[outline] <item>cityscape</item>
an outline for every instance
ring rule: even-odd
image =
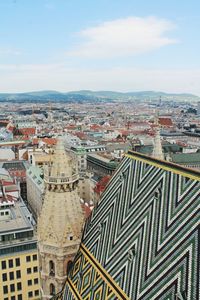
[[[135,4],[131,1],[105,1],[95,4],[91,1],[72,3],[62,0],[47,0],[41,1],[10,0],[0,2],[0,15],[5,32],[1,31],[2,39],[0,46],[0,270],[0,300],[199,300],[199,255],[200,251],[199,226],[200,182],[200,118],[199,61],[195,61],[196,69],[192,70],[196,54],[190,55],[189,35],[183,38],[180,31],[190,19],[189,32],[195,29],[200,19],[194,17],[195,10],[188,3],[177,12],[177,19],[173,13],[177,6],[170,0],[168,4],[160,4],[154,0],[151,7],[142,3]],[[64,35],[69,46],[63,46]],[[199,42],[194,38],[194,46],[199,47]],[[196,10],[200,5],[194,0]],[[178,53],[181,47],[183,56]]]

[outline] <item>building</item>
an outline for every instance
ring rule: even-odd
[[[79,179],[77,167],[72,159],[65,151],[64,146],[61,140],[59,140],[56,146],[54,154],[52,157],[52,164],[46,167],[44,173],[45,192],[43,206],[38,221],[38,246],[40,257],[40,273],[41,281],[42,299],[48,299],[62,289],[63,284],[66,280],[67,274],[70,268],[75,255],[77,253],[81,240],[82,230],[84,222],[84,214],[78,194],[78,181]]]
[[[40,149],[42,148],[37,149],[33,148],[35,149],[28,149],[28,160],[31,165],[36,166],[42,167],[43,166],[48,164],[51,159],[51,153],[49,153],[49,149]]]
[[[79,172],[85,172],[87,168],[87,153],[85,148],[80,146],[75,146],[77,147],[73,146],[75,147],[71,147],[72,152],[75,158],[78,162],[78,166]]]
[[[78,193],[81,199],[85,202],[89,204],[95,203],[94,202],[94,192],[95,184],[96,184],[94,180],[93,179],[93,173],[87,172],[83,173],[82,172],[79,179],[78,188]]]
[[[27,172],[27,200],[28,206],[33,214],[33,215],[36,221],[42,209],[43,198],[44,188],[43,171],[40,167],[31,165],[28,169]]]
[[[2,167],[6,169],[9,173],[12,178],[17,181],[20,186],[20,192],[21,196],[25,202],[27,199],[27,193],[26,174],[26,165],[25,161],[18,161],[14,160],[16,161],[4,162],[2,165]]]
[[[108,175],[106,176],[105,176],[98,181],[95,185],[94,190],[94,204],[96,205],[99,201],[101,197],[101,196],[105,189],[111,177],[112,176]]]
[[[32,216],[28,210],[20,196],[19,191],[14,186],[13,182],[10,183],[6,180],[1,180],[0,199],[0,300],[24,300],[28,299],[39,300],[40,298],[39,269],[38,263],[37,240],[35,235]]]
[[[200,173],[174,164],[135,152],[129,151],[112,177],[103,194],[99,203],[93,210],[85,225],[80,247],[74,261],[63,289],[52,299],[84,299],[102,299],[135,300],[198,299],[199,293],[198,287],[199,283],[199,246],[200,242],[198,233],[199,225],[199,218],[198,211],[200,200]]]
[[[194,169],[200,170],[200,152],[195,152],[197,153],[182,153],[172,154],[170,159],[171,159],[172,162],[182,165],[182,166]]]
[[[103,176],[110,175],[112,175],[117,167],[119,163],[117,160],[115,160],[112,158],[105,155],[100,155],[96,153],[94,154],[88,154],[87,157],[87,168],[92,172],[100,174]]]

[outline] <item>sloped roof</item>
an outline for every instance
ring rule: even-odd
[[[99,203],[94,209],[85,226],[80,247],[68,276],[63,292],[63,299],[71,300],[75,295],[77,299],[127,299],[140,300],[176,298],[182,295],[189,299],[198,299],[198,243],[198,222],[197,211],[200,199],[200,172],[190,170],[169,162],[163,161],[130,151],[126,156],[111,179]]]

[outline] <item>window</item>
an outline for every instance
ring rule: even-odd
[[[15,296],[11,296],[11,300],[15,300],[16,299]]]
[[[16,267],[19,266],[20,266],[20,258],[16,258],[15,261]]]
[[[69,260],[67,264],[67,275],[69,273],[73,265],[73,264],[71,260]]]
[[[3,299],[5,300],[9,300],[9,298],[7,297],[5,298]]]
[[[31,274],[31,268],[27,268],[27,274]]]
[[[51,283],[50,286],[50,295],[55,295],[55,288],[54,284]]]
[[[2,279],[3,281],[7,281],[7,274],[5,273],[2,274]]]
[[[28,286],[31,286],[32,284],[32,280],[28,280]]]
[[[2,269],[6,269],[6,261],[2,261],[1,263],[2,267]]]
[[[29,298],[33,297],[33,292],[31,290],[29,293],[28,291],[28,296]]]
[[[33,261],[36,261],[37,259],[37,254],[34,254],[33,257]]]
[[[14,280],[14,272],[10,272],[9,275],[10,280]]]
[[[10,286],[10,292],[15,292],[15,286],[16,285],[12,284]]]
[[[53,260],[49,261],[49,272],[50,276],[55,276],[55,265],[53,261],[51,261]]]
[[[34,280],[34,284],[38,284],[38,278],[35,278]]]
[[[35,272],[33,273],[38,272],[38,267],[36,265],[34,268],[33,266],[33,272]]]
[[[35,296],[39,296],[39,290],[35,290]]]
[[[31,256],[26,256],[26,262],[30,262],[31,260]]]
[[[21,278],[21,272],[22,271],[18,270],[17,269],[16,274],[17,279]]]
[[[17,289],[18,291],[22,289],[22,287],[21,282],[18,282],[17,285]]]
[[[13,266],[13,260],[11,259],[7,262],[9,262],[9,268],[12,268]]]
[[[8,292],[8,286],[6,285],[7,286],[3,286],[3,294],[7,294]]]
[[[22,294],[19,294],[18,296],[18,300],[22,300]]]

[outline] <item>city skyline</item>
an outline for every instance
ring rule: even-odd
[[[40,1],[9,0],[0,2],[0,11],[1,25],[0,34],[1,38],[0,49],[0,73],[1,79],[0,92],[25,92],[37,90],[58,90],[62,92],[66,91],[83,89],[96,90],[115,90],[123,92],[145,90],[155,90],[174,93],[192,93],[200,96],[199,82],[200,78],[200,64],[198,58],[198,52],[200,45],[197,34],[200,23],[198,13],[200,5],[196,0],[189,3],[184,1],[161,3],[157,1],[135,3],[131,1],[103,1],[94,4],[92,0],[68,2],[62,0],[56,1],[52,0]]]

